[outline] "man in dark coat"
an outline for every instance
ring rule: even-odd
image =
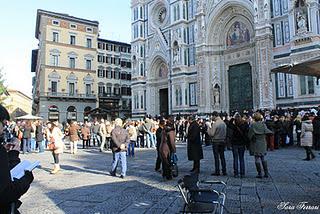
[[[36,124],[35,136],[37,144],[39,147],[39,153],[45,152],[44,151],[44,144],[43,127],[41,121],[37,121]]]
[[[22,203],[18,201],[21,196],[28,190],[33,180],[32,172],[28,172],[26,171],[24,176],[19,179],[11,180],[10,170],[16,165],[20,162],[19,155],[19,143],[13,144],[7,144],[3,145],[5,140],[3,134],[3,120],[9,120],[9,115],[5,109],[0,104],[0,213],[10,213],[11,209],[13,209],[14,213],[19,213],[17,209]]]
[[[314,149],[316,150],[320,150],[320,109],[317,113],[317,115],[313,120],[312,122],[313,126],[313,133],[314,145]]]
[[[157,154],[157,158],[156,162],[155,171],[159,171],[160,169],[161,164],[161,160],[160,156],[159,151],[160,146],[162,137],[162,132],[165,125],[165,120],[161,119],[160,118],[159,127],[156,132],[156,137],[157,145],[156,143]]]
[[[200,133],[200,129],[199,125],[193,116],[189,118],[190,125],[189,126],[187,136],[187,146],[188,160],[193,161],[194,161],[193,166],[193,170],[192,168],[191,172],[199,173],[200,171],[200,160],[203,159],[203,152],[201,142]]]

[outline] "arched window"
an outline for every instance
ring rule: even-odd
[[[84,121],[88,121],[89,119],[90,110],[91,112],[92,108],[89,106],[88,106],[84,108]]]
[[[140,65],[140,76],[145,76],[144,65],[142,62]]]
[[[67,109],[67,120],[71,120],[76,121],[77,119],[77,111],[75,107],[73,106],[69,106]]]
[[[59,108],[57,106],[53,105],[51,106],[49,106],[48,111],[48,120],[51,121],[59,121]]]

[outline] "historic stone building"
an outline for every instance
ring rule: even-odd
[[[33,51],[32,68],[32,72],[35,72],[33,95],[33,112],[47,120],[58,120],[62,122],[69,120],[76,120],[83,121],[86,112],[96,107],[97,100],[96,91],[97,50],[98,22],[74,17],[67,14],[58,13],[42,10],[38,10],[36,23],[35,36],[39,41],[39,48]]]
[[[39,48],[32,51],[32,61],[31,72],[35,73],[33,80],[33,113],[42,117],[46,120],[58,120],[62,122],[69,120],[73,120],[82,121],[88,119],[88,115],[101,118],[109,119],[117,117],[131,117],[131,45],[125,43],[98,38],[99,30],[99,22],[75,17],[67,14],[38,10],[37,17],[35,37],[39,40]]]
[[[132,14],[132,104],[133,116],[138,117],[148,114],[209,113],[214,110],[223,111],[264,108],[300,106],[305,106],[318,104],[320,99],[320,90],[315,78],[281,73],[272,74],[270,70],[285,65],[302,63],[307,60],[320,55],[320,35],[319,2],[315,0],[131,0]]]
[[[97,73],[98,81],[97,85],[98,89],[99,106],[100,110],[104,109],[108,119],[113,119],[117,117],[126,118],[131,117],[131,87],[130,89],[131,81],[131,46],[130,44],[98,38],[98,68]]]

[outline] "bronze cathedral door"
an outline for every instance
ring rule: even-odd
[[[229,69],[228,73],[229,91],[229,106],[230,112],[234,111],[238,111],[241,112],[244,110],[249,110],[253,108],[253,99],[252,78],[252,74],[251,67],[249,63],[244,63],[246,64],[242,64],[231,66]]]

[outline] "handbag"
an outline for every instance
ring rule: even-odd
[[[48,149],[53,151],[55,148],[55,144],[54,139],[52,136],[50,139],[50,143],[48,145]]]
[[[173,164],[177,164],[178,159],[176,153],[172,152],[170,155],[170,164],[173,165]]]

